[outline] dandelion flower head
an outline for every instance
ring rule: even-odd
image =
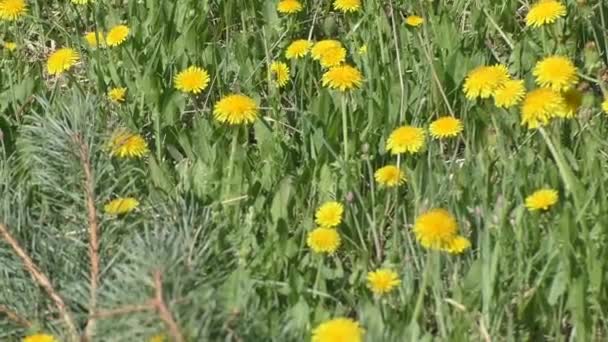
[[[566,8],[563,4],[558,1],[552,0],[540,0],[532,6],[525,19],[527,26],[538,27],[542,26],[542,25],[554,23],[557,19],[566,15]]]
[[[494,93],[494,101],[496,106],[502,108],[509,108],[520,103],[525,95],[526,91],[523,80],[507,80],[503,86],[498,88]]]
[[[191,66],[186,69],[178,73],[174,78],[175,88],[185,93],[197,94],[204,90],[208,86],[210,79],[208,72],[204,69],[196,66]]]
[[[564,101],[564,105],[563,110],[556,113],[558,117],[567,118],[573,118],[576,114],[582,104],[583,99],[583,95],[577,88],[572,88],[562,93],[562,97]]]
[[[386,150],[391,152],[391,154],[412,153],[417,153],[423,148],[425,141],[424,129],[412,126],[401,126],[393,131],[388,138],[386,145]]]
[[[334,8],[335,9],[339,11],[347,13],[348,12],[353,12],[358,11],[361,7],[361,0],[335,0],[333,4]]]
[[[400,285],[401,281],[400,281],[397,273],[389,269],[377,269],[379,270],[372,271],[367,274],[367,285],[370,290],[376,294],[382,295],[390,292],[396,287]]]
[[[33,334],[35,335],[30,335],[24,338],[22,342],[57,342],[57,341],[52,335],[44,334]]]
[[[3,43],[3,48],[11,52],[17,49],[17,44],[14,42],[8,42],[8,41]]]
[[[603,100],[601,107],[602,105],[602,110],[607,114],[608,114],[608,97],[604,99],[604,102]]]
[[[292,14],[300,12],[303,8],[303,6],[299,1],[295,0],[283,0],[278,2],[277,7],[277,11],[281,13],[288,14]]]
[[[408,26],[415,27],[417,27],[423,24],[424,23],[424,19],[422,17],[415,15],[408,15],[410,16],[406,17],[405,22]]]
[[[329,201],[321,205],[317,210],[315,214],[315,221],[319,226],[323,227],[332,228],[338,226],[342,221],[342,217],[344,212],[344,208],[342,204],[338,202],[334,201]]]
[[[457,236],[458,226],[456,220],[446,209],[433,209],[423,214],[416,219],[413,230],[417,239],[423,247],[438,250],[445,250],[449,247],[453,240]]]
[[[547,124],[551,118],[558,116],[560,112],[564,111],[565,107],[565,103],[561,94],[551,89],[545,88],[539,88],[528,93],[523,102],[521,112],[522,117],[521,120],[522,125],[526,125],[530,129],[534,129]]]
[[[91,3],[95,0],[71,0],[72,3],[79,5],[84,5],[88,3]]]
[[[397,186],[406,182],[406,177],[403,171],[400,170],[397,166],[393,165],[387,165],[377,170],[374,175],[376,181],[380,184],[387,187],[393,187]]]
[[[100,41],[104,43],[105,38],[102,32],[87,32],[84,36],[84,38],[87,42],[90,47],[95,48],[93,47],[98,47]],[[98,39],[98,37],[99,38],[99,42]]]
[[[78,53],[74,49],[68,48],[62,48],[57,50],[50,55],[47,62],[47,70],[50,75],[57,75],[69,69],[77,63],[80,57]]]
[[[430,134],[433,138],[440,139],[454,137],[461,133],[463,129],[462,121],[457,118],[450,116],[444,116],[434,121],[430,124],[429,129]]]
[[[270,70],[273,75],[278,87],[283,87],[288,84],[289,78],[290,70],[287,64],[283,62],[274,61],[270,66]]]
[[[322,67],[327,68],[334,66],[340,65],[345,61],[346,57],[346,49],[342,47],[331,47],[321,52],[320,60],[319,60]]]
[[[557,203],[559,197],[557,191],[553,189],[549,188],[544,188],[536,191],[530,195],[525,199],[525,206],[531,211],[544,210],[548,210],[552,206]]]
[[[537,84],[542,87],[550,88],[556,91],[564,91],[573,87],[578,81],[577,69],[572,61],[566,57],[560,56],[550,56],[538,62],[533,71]]]
[[[305,39],[300,39],[292,42],[287,48],[284,56],[288,59],[293,59],[305,57],[308,53],[312,46],[312,42]]]
[[[152,336],[148,342],[165,342],[166,340],[166,338],[164,334],[158,334],[153,336]]]
[[[111,156],[115,156],[121,158],[139,158],[147,154],[148,150],[147,144],[145,140],[141,135],[128,132],[128,131],[120,129],[115,132],[110,139],[109,146]]]
[[[312,333],[312,342],[363,342],[364,329],[362,329],[359,323],[351,319],[339,317],[322,323],[315,328]]]
[[[104,206],[104,210],[107,214],[114,215],[119,215],[128,213],[132,211],[139,206],[139,201],[132,197],[121,197],[110,201]]]
[[[336,229],[329,228],[319,227],[308,233],[307,238],[307,243],[308,247],[312,249],[316,253],[322,253],[333,254],[339,247],[341,243],[341,239],[339,234]]]
[[[314,60],[320,60],[324,52],[325,52],[329,49],[343,47],[341,41],[326,39],[328,40],[322,40],[314,44],[311,49],[311,55]]]
[[[27,6],[25,0],[0,0],[0,20],[12,21],[16,20],[27,13]]]
[[[503,65],[495,65],[493,66],[485,66],[477,67],[468,74],[465,80],[464,87],[464,91],[467,98],[471,100],[477,98],[487,98],[492,95],[510,79],[507,68]]]
[[[258,115],[258,107],[255,101],[251,98],[245,95],[239,94],[231,94],[220,99],[214,106],[214,116],[216,120],[222,123],[227,123],[231,125],[245,124],[254,122]]]
[[[125,87],[117,87],[110,89],[108,92],[108,97],[112,102],[119,103],[124,102],[127,90]]]
[[[122,44],[127,38],[131,30],[125,25],[117,25],[110,29],[106,36],[106,44],[111,47],[118,46]]]
[[[344,92],[351,89],[360,87],[363,81],[363,77],[360,71],[356,68],[349,65],[344,64],[344,65],[335,66],[331,68],[323,74],[322,79],[322,85],[331,89],[336,89]]]
[[[466,238],[462,236],[457,236],[453,239],[452,239],[444,250],[452,254],[460,254],[464,252],[466,250],[470,248],[471,244],[471,242]]]

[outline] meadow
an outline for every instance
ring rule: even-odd
[[[0,340],[25,342],[128,341],[310,341],[315,342],[408,341],[607,341],[608,335],[608,1],[602,0],[170,0],[0,0]]]

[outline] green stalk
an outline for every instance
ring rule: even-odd
[[[347,110],[346,95],[343,95],[341,100],[342,104],[342,123],[343,137],[344,155],[344,159],[345,163],[347,163],[349,158],[348,149],[348,131]]]
[[[551,140],[544,128],[540,127],[539,130],[548,147],[556,162],[561,177],[566,186],[566,189],[572,193],[573,198],[576,208],[579,210],[583,208],[583,203],[580,196],[580,186],[571,169],[567,163],[562,153]]]
[[[433,252],[427,250],[427,259],[423,276],[423,279],[415,305],[411,320],[410,321],[410,325],[412,325],[416,322],[421,311],[424,298],[426,290],[429,284],[430,277],[432,268],[432,256]]]

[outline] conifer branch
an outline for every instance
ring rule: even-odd
[[[78,334],[77,329],[65,303],[62,298],[53,287],[49,279],[39,268],[30,257],[9,232],[7,228],[4,224],[0,224],[0,234],[5,241],[9,244],[16,254],[22,261],[26,270],[28,271],[33,278],[35,282],[43,288],[57,307],[61,317],[67,327],[72,341],[76,342],[78,339]]]
[[[90,289],[89,312],[89,318],[85,330],[85,336],[82,338],[86,341],[91,339],[94,333],[95,323],[95,318],[94,314],[97,306],[97,292],[99,285],[100,262],[99,253],[100,244],[99,237],[99,227],[95,205],[94,180],[89,155],[88,146],[79,135],[75,135],[75,140],[78,145],[80,161],[84,172],[85,199],[88,219],[89,243],[90,271]]]
[[[155,308],[161,319],[166,325],[175,342],[184,342],[184,338],[181,332],[179,327],[175,321],[163,298],[163,294],[162,275],[158,270],[154,272],[154,277],[155,297],[153,301]]]
[[[22,317],[14,311],[12,310],[8,307],[4,305],[0,304],[0,314],[4,314],[7,318],[15,323],[20,325],[26,328],[30,328],[33,324],[27,320],[28,319]]]
[[[135,305],[129,305],[115,309],[100,311],[96,312],[92,317],[100,319],[112,318],[110,317],[125,315],[140,312],[150,311],[156,309],[155,301],[151,299],[148,303]]]

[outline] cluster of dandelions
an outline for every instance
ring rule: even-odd
[[[523,80],[512,79],[505,65],[481,66],[473,70],[468,74],[464,84],[464,92],[467,98],[472,100],[477,98],[484,99],[493,97],[496,107],[509,108],[521,104],[521,124],[531,129],[537,128],[548,124],[552,118],[573,118],[582,101],[582,95],[575,87],[578,82],[578,71],[571,59],[565,56],[551,55],[537,62],[532,73],[538,88],[527,91]]]

